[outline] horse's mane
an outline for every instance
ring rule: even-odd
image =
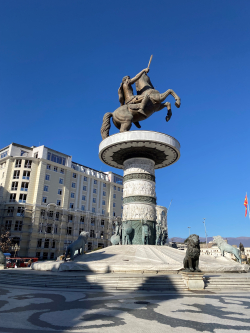
[[[150,87],[151,89],[155,89],[153,85],[152,84],[150,79],[146,73],[144,73],[140,78],[140,79],[136,81],[135,85],[136,85],[137,94],[140,95],[141,93]],[[144,89],[145,87],[146,89]]]

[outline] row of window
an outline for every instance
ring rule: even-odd
[[[23,174],[22,179],[24,179],[29,180],[30,178],[30,171],[25,171],[27,170],[23,171]],[[15,170],[13,174],[13,179],[19,179],[20,175],[20,170]]]
[[[17,210],[16,216],[24,216],[24,213],[25,211],[23,207],[18,207]],[[14,208],[12,205],[10,208],[10,205],[7,209],[7,216],[13,216],[14,214]]]
[[[24,164],[24,168],[31,168],[32,162],[31,160],[25,160]],[[15,168],[17,168],[21,167],[22,161],[21,159],[17,159],[15,162]]]
[[[49,259],[48,252],[43,252],[42,258],[43,260],[47,260]],[[55,259],[55,255],[54,253],[50,253],[50,260],[51,260]],[[40,252],[36,252],[36,257],[39,258],[41,257],[41,253]]]
[[[64,174],[64,169],[63,168],[57,168],[59,167],[54,166],[53,169],[55,172],[59,172],[57,171],[60,169],[60,173],[63,174]],[[49,164],[47,164],[47,170],[52,170],[51,167],[51,165]]]
[[[27,195],[28,194],[20,194],[19,197],[19,202],[22,203],[26,203]],[[9,202],[16,202],[16,193],[12,193],[11,195],[10,193],[10,197]]]
[[[15,221],[14,230],[17,231],[22,231],[23,222],[21,221]],[[6,220],[5,223],[5,230],[7,231],[11,231],[12,221],[13,220]]]
[[[22,182],[21,185],[21,191],[26,191],[27,193],[28,189],[29,183],[25,182]],[[12,182],[11,190],[14,191],[16,191],[18,188],[18,182]]]
[[[52,153],[48,152],[47,155],[47,159],[53,162],[60,164],[65,165],[66,159],[67,158],[62,157]]]

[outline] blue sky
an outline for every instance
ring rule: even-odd
[[[180,1],[97,1],[46,1],[6,1],[0,0],[0,70],[1,148],[13,142],[29,146],[42,144],[71,155],[75,161],[99,170],[118,172],[102,163],[98,157],[98,146],[101,140],[100,129],[104,113],[114,111],[119,105],[117,90],[124,75],[133,76],[146,67],[151,53],[153,58],[149,75],[154,85],[161,93],[172,87],[181,98],[182,104],[180,110],[174,107],[171,122],[165,123],[166,110],[161,111],[142,123],[142,129],[163,132],[175,137],[181,143],[181,158],[177,163],[167,168],[157,171],[157,203],[168,207],[173,198],[168,218],[169,236],[188,237],[188,225],[192,232],[204,237],[203,218],[206,217],[208,236],[220,235],[229,237],[250,236],[250,220],[244,217],[244,197],[247,190],[250,196],[249,175],[249,128],[250,26],[250,2],[246,0],[238,2],[228,0]],[[118,130],[112,125],[111,135]],[[173,97],[168,97],[169,102],[174,102]]]

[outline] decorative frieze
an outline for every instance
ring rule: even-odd
[[[123,203],[124,205],[135,202],[146,203],[152,204],[156,204],[156,199],[155,197],[145,196],[131,196],[127,197],[123,199]]]
[[[155,162],[149,159],[143,158],[133,158],[126,160],[124,163],[124,176],[128,175],[129,174],[139,173],[155,175],[155,170],[154,165],[155,167]]]
[[[131,173],[133,174],[128,174],[124,176],[123,181],[124,185],[125,183],[126,182],[132,180],[147,180],[155,182],[155,176],[150,174],[144,173]]]
[[[140,195],[143,196],[149,196],[154,197],[156,196],[155,191],[155,183],[153,182],[142,180],[132,180],[128,182],[127,182],[124,184],[123,195],[124,198],[130,196]]]
[[[123,221],[132,220],[141,220],[156,221],[156,213],[155,206],[154,204],[138,203],[131,203],[127,205],[124,205],[123,210]]]

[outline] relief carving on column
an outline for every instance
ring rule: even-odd
[[[148,173],[154,175],[155,173],[155,164],[152,160],[144,158],[133,158],[126,160],[124,163],[124,176],[125,176],[132,173]]]
[[[155,189],[155,183],[147,181],[139,180],[132,180],[134,181],[129,181],[124,184],[123,195],[124,197],[138,195],[155,197],[156,196]]]
[[[123,221],[130,220],[143,220],[156,221],[156,214],[155,207],[154,205],[142,204],[128,204],[130,205],[125,205],[123,209]]]

